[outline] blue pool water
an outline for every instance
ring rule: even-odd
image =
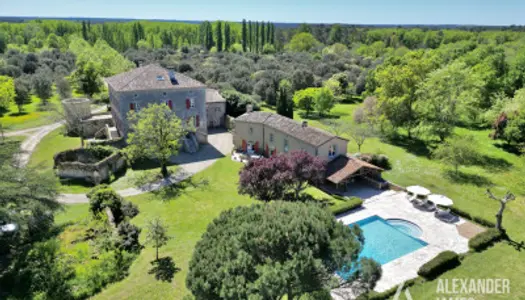
[[[409,231],[401,230],[397,228],[378,216],[373,216],[359,221],[349,226],[356,224],[362,229],[365,240],[362,252],[360,253],[360,257],[366,257],[374,259],[382,265],[426,246],[427,243],[408,234]]]

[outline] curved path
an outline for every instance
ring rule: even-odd
[[[191,154],[185,153],[181,153],[177,156],[172,158],[171,162],[177,164],[180,168],[178,172],[169,178],[153,183],[136,188],[130,188],[118,191],[121,196],[126,197],[137,195],[160,189],[161,187],[182,181],[203,170],[212,165],[218,159],[230,154],[233,147],[231,134],[223,130],[210,130],[208,137],[209,144],[201,145],[201,149],[197,153]],[[56,123],[39,127],[9,132],[5,136],[18,136],[22,135],[29,136],[21,143],[21,151],[17,156],[18,166],[26,166],[29,161],[31,155],[40,141],[48,134],[63,125],[65,121],[61,121]],[[88,197],[84,194],[61,194],[56,201],[67,204],[82,203],[88,203]],[[100,112],[101,108],[93,111]]]

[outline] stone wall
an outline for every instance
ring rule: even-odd
[[[96,185],[109,180],[111,175],[111,174],[119,172],[125,169],[127,165],[126,159],[121,152],[116,152],[101,160],[99,160],[91,154],[85,149],[75,149],[58,153],[55,157],[55,165],[56,173],[60,178],[75,179],[80,179]]]

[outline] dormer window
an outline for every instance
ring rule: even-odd
[[[161,75],[160,75],[156,77],[157,81],[164,81],[164,77]]]

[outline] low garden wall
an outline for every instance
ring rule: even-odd
[[[102,147],[93,147],[91,148],[83,148],[64,151],[55,155],[54,160],[54,166],[57,176],[68,179],[79,179],[96,185],[109,180],[111,175],[124,170],[127,166],[126,158],[119,150]]]

